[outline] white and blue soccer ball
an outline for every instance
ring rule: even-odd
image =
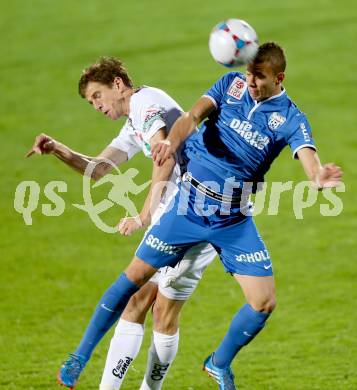
[[[229,19],[220,23],[214,27],[210,35],[209,42],[209,49],[215,61],[227,67],[236,67],[245,65],[252,61],[258,49],[258,39],[257,34],[253,28],[245,21],[238,19]]]

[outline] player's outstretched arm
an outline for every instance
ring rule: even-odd
[[[135,217],[123,218],[118,225],[118,229],[121,234],[127,236],[131,235],[135,231],[143,227],[150,226],[152,215],[156,210],[162,198],[163,194],[166,189],[165,184],[169,182],[174,167],[176,162],[171,155],[160,167],[153,163],[152,178],[149,192],[145,200],[144,205],[139,215]],[[154,136],[150,140],[151,149],[159,142],[165,139],[166,132],[164,128],[156,132]]]
[[[299,159],[309,180],[313,183],[314,187],[318,189],[337,187],[342,183],[342,175],[343,173],[340,167],[333,163],[322,165],[316,151],[310,148],[301,148],[297,153]]]
[[[76,171],[84,175],[89,164],[95,164],[94,168],[91,172],[91,176],[94,180],[98,180],[111,170],[114,166],[110,163],[111,161],[114,165],[118,165],[127,160],[127,153],[112,147],[107,147],[96,157],[92,157],[73,151],[65,145],[57,141],[51,137],[45,134],[40,134],[35,139],[34,145],[26,155],[28,158],[34,154],[52,154]]]
[[[166,160],[174,155],[180,146],[195,130],[202,120],[203,120],[216,108],[213,102],[208,97],[201,97],[194,105],[189,112],[185,113],[179,118],[175,122],[168,136],[165,140],[159,142],[153,147],[152,152],[153,159],[158,166],[162,165]]]

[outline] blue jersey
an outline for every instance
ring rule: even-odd
[[[251,216],[241,212],[241,207],[230,203],[229,214],[217,196],[229,195],[245,202],[248,199],[240,197],[242,187],[235,185],[244,182],[262,182],[266,173],[274,160],[286,145],[290,146],[295,157],[298,150],[305,147],[315,148],[309,124],[305,116],[290,99],[284,89],[279,94],[260,102],[254,101],[250,96],[244,74],[233,72],[222,77],[206,94],[215,103],[216,109],[202,125],[199,131],[186,140],[183,151],[189,159],[187,169],[190,173],[180,184],[180,188],[167,212],[161,218],[159,222],[150,229],[138,249],[136,256],[157,269],[165,265],[175,266],[189,248],[201,242],[209,242],[215,247],[226,270],[233,274],[256,276],[271,276],[273,272],[269,253],[255,226]],[[230,191],[230,182],[237,191]]]
[[[216,109],[201,126],[199,132],[191,137],[186,141],[185,152],[190,161],[188,168],[199,181],[216,179],[218,176],[222,181],[232,177],[237,181],[262,182],[272,163],[286,145],[290,146],[295,157],[298,150],[304,147],[315,148],[311,133],[310,126],[305,116],[290,99],[284,90],[279,94],[260,102],[253,100],[249,93],[245,77],[241,72],[232,72],[225,75],[212,86],[204,96],[209,97],[215,105]]]

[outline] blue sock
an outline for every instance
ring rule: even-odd
[[[121,273],[119,277],[107,290],[102,297],[92,317],[84,335],[75,353],[86,361],[88,361],[95,347],[105,334],[118,319],[125,308],[132,295],[133,295],[140,289],[137,285],[128,279],[125,273]]]
[[[249,304],[245,304],[233,318],[228,331],[220,345],[214,353],[213,360],[214,364],[219,368],[225,368],[229,366],[236,355],[241,348],[249,343],[262,329],[270,314],[271,313],[256,312]]]

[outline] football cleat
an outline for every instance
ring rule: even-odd
[[[67,387],[73,389],[75,386],[81,373],[85,366],[86,360],[82,356],[74,354],[69,354],[69,358],[64,362],[60,369],[58,373],[57,379],[59,384]]]
[[[230,367],[222,369],[217,367],[213,364],[213,354],[211,354],[204,362],[203,366],[203,370],[207,372],[209,376],[213,378],[219,385],[219,390],[237,390],[237,389],[234,383],[234,376],[232,371]]]

